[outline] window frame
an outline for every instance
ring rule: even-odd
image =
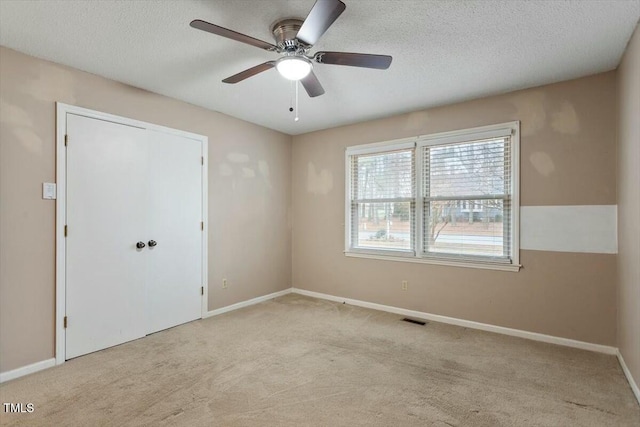
[[[417,221],[417,215],[415,215],[413,234],[411,238],[414,247],[409,250],[397,249],[379,249],[356,247],[352,247],[352,222],[351,211],[352,207],[351,192],[351,157],[353,156],[384,153],[410,149],[414,150],[414,167],[417,175],[417,166],[415,162],[415,148],[417,141],[416,137],[373,143],[350,147],[346,148],[345,166],[345,253],[354,254],[359,254],[363,256],[374,254],[386,257],[414,258],[416,255],[416,241],[415,224]],[[416,192],[411,203],[414,203],[415,209],[417,209],[417,182],[416,185]]]
[[[460,130],[423,135],[413,137],[346,147],[345,154],[345,246],[344,255],[352,257],[453,266],[518,272],[521,267],[519,258],[520,196],[520,121],[502,123]],[[511,217],[510,261],[505,259],[466,257],[462,254],[423,254],[424,244],[424,190],[422,146],[439,146],[462,142],[474,141],[507,135],[510,134],[510,154],[511,182],[510,195],[511,207],[509,213]],[[408,148],[414,149],[415,167],[415,215],[412,233],[413,249],[408,251],[352,247],[351,186],[351,157],[357,155],[383,153]]]

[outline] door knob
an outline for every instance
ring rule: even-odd
[[[140,241],[138,243],[137,241],[136,248],[141,249],[142,249],[146,246],[144,242]]]
[[[155,247],[157,244],[157,242],[153,240],[150,240],[148,243],[149,247]]]

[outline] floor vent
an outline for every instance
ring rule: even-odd
[[[419,325],[426,325],[426,322],[424,321],[408,318],[403,318],[402,321]]]

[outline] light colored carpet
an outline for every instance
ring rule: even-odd
[[[34,402],[34,414],[1,414],[3,425],[97,426],[101,425],[274,426],[640,426],[640,411],[615,357],[431,322],[424,326],[405,323],[396,315],[291,294],[280,298],[205,320],[192,322],[139,340],[69,361],[61,366],[3,384],[0,388],[2,402]]]

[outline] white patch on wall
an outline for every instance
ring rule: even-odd
[[[67,103],[76,104],[74,77],[71,71],[67,70],[56,64],[44,62],[39,64],[38,75],[36,79],[32,80],[31,85],[24,91],[25,95],[43,101],[53,102],[63,100]]]
[[[258,169],[263,177],[266,178],[268,178],[270,174],[269,166],[267,162],[263,160],[260,160],[258,163]]]
[[[533,152],[530,157],[530,161],[538,173],[544,176],[549,176],[555,170],[555,166],[553,161],[547,153],[543,152]]]
[[[597,253],[617,254],[617,205],[588,205],[586,206],[527,206],[521,207],[520,222],[520,249],[566,252]]]
[[[522,136],[531,136],[544,128],[546,123],[545,98],[545,94],[542,92],[526,92],[524,93],[520,93],[514,96],[511,101],[517,111],[516,117],[522,122],[521,130]]]
[[[225,163],[221,163],[219,167],[219,174],[222,176],[229,176],[233,175],[233,171],[230,165],[229,165]]]
[[[272,186],[270,178],[270,169],[268,164],[265,160],[261,160],[259,161],[258,162],[258,170],[264,181],[269,189],[272,189]]]
[[[333,186],[333,178],[332,174],[329,170],[325,169],[320,171],[316,171],[315,165],[311,162],[308,163],[307,186],[307,191],[314,194],[319,194],[326,195],[332,190]]]
[[[572,104],[567,101],[563,101],[560,111],[552,113],[551,127],[558,132],[564,134],[574,135],[578,133],[580,128],[578,116],[577,115],[575,109]]]
[[[10,124],[17,127],[33,128],[33,121],[30,115],[23,109],[17,106],[9,104],[2,99],[0,99],[0,122],[3,123]]]
[[[254,178],[256,175],[254,170],[250,168],[246,167],[243,167],[242,170],[242,176],[245,178]]]
[[[405,130],[420,132],[424,129],[429,119],[429,113],[425,111],[419,111],[417,112],[409,113],[406,117],[406,121],[404,127]]]
[[[227,159],[231,162],[236,163],[245,163],[249,161],[249,157],[247,154],[234,152],[227,155]]]
[[[43,141],[33,130],[25,128],[18,128],[13,130],[13,132],[19,143],[25,147],[29,151],[37,155],[42,155],[43,151]]]

